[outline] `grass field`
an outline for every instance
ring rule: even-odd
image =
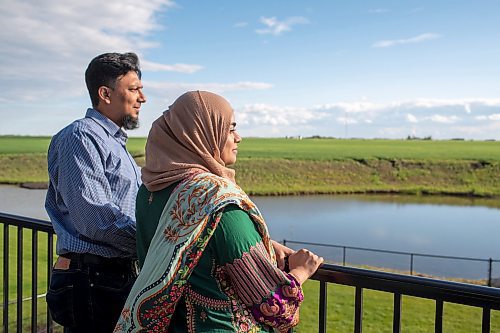
[[[240,145],[239,158],[260,158],[325,161],[353,159],[389,159],[436,160],[466,160],[489,161],[500,161],[500,141],[443,141],[421,140],[390,140],[372,139],[368,140],[356,139],[347,140],[341,139],[305,139],[301,140],[277,138],[268,139],[262,138],[244,138]],[[46,154],[51,137],[0,136],[0,154]],[[146,139],[131,137],[128,142],[127,146],[130,152],[135,156],[143,155]]]
[[[361,160],[378,159],[393,160],[397,159],[424,160],[473,160],[500,161],[500,142],[456,141],[427,141],[405,140],[353,140],[331,139],[305,139],[301,140],[287,139],[265,139],[249,138],[242,141],[239,151],[239,157],[246,158],[265,158],[299,160],[329,161],[336,160]]]
[[[458,141],[378,140],[306,139],[273,139],[247,138],[240,145],[238,161],[234,167],[237,172],[237,182],[251,195],[318,194],[353,193],[389,193],[462,195],[484,197],[500,196],[500,142]],[[49,141],[48,137],[19,137],[5,136],[0,138],[0,183],[16,184],[30,182],[47,182],[46,153]],[[144,164],[145,138],[131,138],[127,146],[140,165]]]

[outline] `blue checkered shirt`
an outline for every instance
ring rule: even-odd
[[[72,253],[90,253],[106,257],[136,258],[135,236],[136,232],[135,213],[136,194],[140,185],[140,169],[126,149],[127,136],[123,130],[109,119],[94,109],[88,109],[85,118],[77,120],[63,129],[52,138],[48,153],[49,186],[46,198],[45,206],[57,235],[57,254]]]

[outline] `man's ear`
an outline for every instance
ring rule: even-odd
[[[104,86],[100,86],[98,89],[98,93],[99,99],[105,103],[106,104],[110,104],[111,102],[110,97],[111,93],[111,89],[108,87]]]

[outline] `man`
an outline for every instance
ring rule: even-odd
[[[122,128],[131,129],[138,127],[138,117],[141,105],[146,102],[141,81],[141,73],[137,55],[133,53],[107,53],[96,57],[90,63],[85,73],[85,77],[93,108],[88,109],[85,118],[77,120],[63,129],[52,138],[48,153],[49,186],[45,206],[57,235],[56,251],[59,256],[52,273],[47,302],[54,320],[65,327],[65,332],[112,332],[136,276],[134,264],[136,256],[135,237],[135,199],[140,182],[140,170],[126,148],[127,136]]]

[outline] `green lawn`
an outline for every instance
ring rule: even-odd
[[[0,136],[0,154],[29,154],[33,153],[38,154],[43,154],[47,153],[48,148],[51,138],[51,137],[22,136],[21,136]]]
[[[403,140],[369,140],[315,139],[305,139],[301,140],[289,139],[262,139],[252,138],[243,140],[239,148],[240,157],[260,158],[281,158],[295,160],[324,160],[365,159],[390,159],[445,160],[481,160],[496,161],[500,160],[500,142],[460,141],[425,141]]]
[[[427,141],[403,140],[281,139],[248,138],[240,144],[238,161],[235,165],[237,182],[248,193],[254,195],[368,193],[440,194],[482,197],[493,197],[500,196],[500,142],[492,141]],[[2,136],[0,140],[0,183],[16,184],[30,182],[48,182],[46,154],[49,137],[22,137]],[[144,165],[144,152],[145,138],[130,138],[128,147],[140,165]]]
[[[365,159],[411,159],[500,161],[500,141],[457,141],[449,140],[443,141],[399,140],[365,139],[305,139],[301,140],[277,138],[244,138],[240,145],[239,157],[247,158],[266,158],[300,160],[324,160]],[[20,154],[33,153],[46,154],[51,137],[0,136],[0,154]],[[143,155],[146,139],[131,137],[128,143],[128,149],[135,155]]]
[[[264,158],[298,160],[308,160],[323,161],[353,159],[413,159],[422,160],[471,160],[500,161],[500,142],[492,141],[429,141],[407,140],[380,140],[372,139],[368,140],[356,139],[347,140],[339,139],[302,139],[304,140],[274,138],[270,139],[260,138],[244,138],[239,147],[239,158]],[[131,152],[139,153],[145,150],[145,138],[130,138],[128,146]]]

